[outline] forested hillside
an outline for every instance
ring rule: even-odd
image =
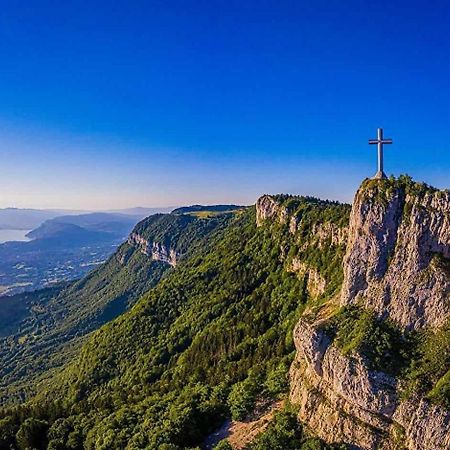
[[[236,212],[226,227],[217,227],[209,239],[204,240],[138,301],[132,309],[93,333],[67,367],[42,384],[36,398],[25,405],[3,410],[1,423],[2,445],[21,448],[86,449],[174,449],[196,447],[228,417],[243,419],[261,398],[278,398],[288,391],[287,373],[294,354],[292,330],[304,308],[319,305],[339,291],[342,280],[342,264],[349,213],[349,206],[307,198],[265,196],[259,204],[257,213],[254,208]],[[269,429],[256,448],[270,449],[269,443],[283,435],[291,442],[302,433],[284,416],[280,416],[280,425]],[[322,448],[318,441],[312,441],[305,435],[303,448]],[[281,220],[264,220],[275,213]]]
[[[129,238],[106,262],[81,280],[73,283],[2,299],[3,306],[0,310],[0,376],[3,402],[23,400],[25,396],[36,391],[39,380],[51,376],[51,370],[60,366],[77,352],[86,335],[125,311],[145,292],[157,283],[162,276],[171,266],[156,255],[146,254],[139,244]],[[141,235],[150,242],[154,242],[173,250],[181,259],[204,240],[212,232],[225,226],[230,219],[228,214],[209,219],[198,219],[193,217],[157,214],[148,218],[136,225],[133,235]]]

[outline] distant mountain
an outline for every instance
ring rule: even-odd
[[[61,215],[62,211],[52,210],[26,209],[9,208],[0,209],[0,229],[16,229],[27,230],[36,228],[45,221]],[[67,215],[69,212],[65,212]]]
[[[173,207],[152,208],[136,207],[132,208],[120,209],[102,212],[92,212],[84,210],[54,209],[10,208],[6,208],[0,209],[0,230],[4,229],[21,230],[31,230],[40,226],[44,222],[58,217],[79,216],[77,217],[87,216],[96,217],[91,214],[99,214],[119,216],[132,216],[135,222],[151,215],[158,213],[168,213],[173,210]],[[77,224],[84,226],[78,223],[65,220]]]
[[[40,239],[53,238],[57,235],[59,237],[64,237],[64,231],[75,237],[74,233],[81,235],[81,231],[76,232],[75,227],[85,231],[82,236],[88,237],[89,233],[93,239],[97,238],[101,239],[110,237],[111,238],[123,238],[127,236],[137,221],[136,217],[121,214],[103,213],[87,213],[89,214],[60,216],[45,222],[39,227],[27,234],[27,237],[34,239]],[[98,233],[104,233],[103,236]]]
[[[90,230],[70,223],[62,223],[51,220],[46,222],[36,229],[28,233],[27,236],[31,239],[39,240],[39,246],[49,246],[56,243],[59,245],[77,246],[95,242],[100,242],[112,239],[111,233]],[[30,247],[29,243],[22,243],[22,246],[26,246]],[[36,246],[36,241],[32,245]]]

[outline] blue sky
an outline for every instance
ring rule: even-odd
[[[376,150],[366,140],[375,137],[377,127],[382,126],[395,143],[386,150],[386,171],[390,174],[406,173],[439,187],[450,187],[450,6],[448,2],[382,1],[216,1],[154,1],[76,2],[39,1],[25,2],[3,0],[0,9],[0,206],[108,209],[137,205],[156,206],[222,202],[253,203],[261,193],[290,192],[350,201],[361,180],[376,171]]]

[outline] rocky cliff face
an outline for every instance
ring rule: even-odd
[[[341,305],[358,304],[375,311],[380,318],[390,318],[403,330],[441,327],[450,316],[449,284],[450,276],[446,259],[450,256],[450,197],[448,193],[417,185],[406,185],[390,180],[371,180],[364,183],[356,196],[351,215],[347,250],[344,262],[344,280],[340,300]],[[297,325],[294,336],[297,353],[290,372],[291,388],[290,397],[292,402],[299,406],[299,418],[315,433],[328,442],[345,442],[357,449],[370,450],[382,449],[433,450],[450,449],[450,415],[448,411],[421,398],[403,399],[401,395],[401,381],[385,373],[370,370],[364,357],[355,352],[344,355],[323,330],[323,319],[306,319],[307,315]]]
[[[297,354],[290,373],[291,389],[290,398],[293,403],[299,406],[299,419],[303,422],[316,434],[328,442],[345,442],[353,445],[356,449],[373,450],[383,449],[388,450],[437,450],[450,448],[450,413],[441,407],[430,404],[422,399],[401,401],[398,390],[398,383],[395,378],[384,373],[369,370],[361,356],[355,354],[350,357],[345,356],[333,345],[317,323],[312,325],[300,320],[294,333]]]
[[[322,264],[322,261],[328,259],[327,252],[333,252],[333,257],[341,264],[348,233],[348,219],[349,213],[348,206],[306,197],[264,195],[257,200],[256,207],[256,221],[258,227],[277,225],[274,235],[278,235],[281,228],[284,237],[280,250],[280,260],[284,265],[286,271],[294,273],[304,281],[306,289],[310,297],[317,298],[323,296],[332,282],[330,278],[331,273],[327,269],[326,264]],[[335,215],[331,214],[334,208]]]
[[[298,274],[298,277],[305,278],[306,282],[306,287],[311,296],[316,297],[321,296],[325,292],[327,285],[325,278],[319,273],[317,269],[309,266],[297,258],[293,258],[291,263],[288,267],[287,270]]]
[[[281,223],[285,223],[288,219],[288,213],[287,209],[278,203],[273,197],[268,195],[264,195],[257,200],[256,207],[256,218],[257,226],[261,226],[268,219],[275,220]]]
[[[406,192],[400,186],[380,193],[379,185],[373,185],[361,187],[356,197],[350,223],[350,237],[347,254],[344,263],[344,281],[341,301],[343,305],[359,302],[375,310],[381,315],[387,315],[407,329],[418,329],[428,326],[437,327],[443,324],[450,313],[450,279],[449,275],[450,261],[450,195],[446,192],[427,189],[420,195]]]
[[[131,233],[129,237],[128,241],[131,245],[135,245],[139,247],[142,253],[148,256],[153,260],[163,262],[175,267],[178,259],[180,255],[173,249],[168,247],[162,243],[156,242],[152,242],[144,238],[137,233]]]

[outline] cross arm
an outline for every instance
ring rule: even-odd
[[[368,141],[370,145],[371,144],[380,144],[378,143],[385,144],[392,144],[393,142],[393,140],[391,139],[385,139],[381,140],[373,139]]]

